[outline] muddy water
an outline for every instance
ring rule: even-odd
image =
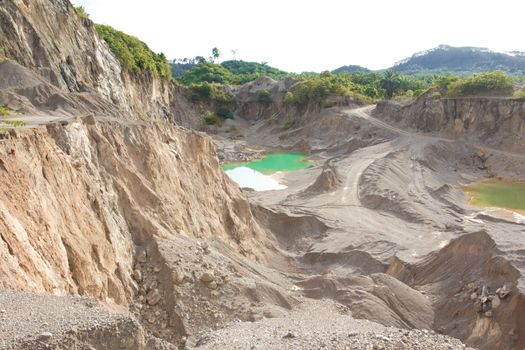
[[[251,188],[257,191],[279,190],[287,187],[279,182],[279,172],[299,170],[306,168],[313,164],[305,159],[305,155],[298,153],[278,153],[267,155],[262,159],[250,162],[225,164],[222,167],[226,174],[241,187]]]
[[[525,213],[525,182],[511,182],[496,180],[489,180],[462,187],[470,196],[471,200],[471,204],[481,207],[495,207],[504,208],[522,213]]]

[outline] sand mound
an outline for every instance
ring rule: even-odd
[[[342,178],[334,164],[333,164],[330,159],[323,164],[322,170],[320,174],[312,184],[302,192],[303,197],[304,196],[312,195],[329,192],[335,189],[341,185],[343,181]]]
[[[412,265],[404,264],[399,261],[394,261],[387,272],[410,285],[429,294],[436,314],[434,321],[434,329],[465,340],[470,344],[485,349],[522,349],[525,344],[525,303],[517,288],[518,271],[506,260],[500,256],[501,252],[496,247],[495,243],[486,232],[481,231],[464,235],[452,241],[440,251],[430,254],[419,263]],[[511,292],[505,295],[500,292],[503,288]]]
[[[311,243],[325,236],[330,227],[314,215],[304,215],[282,212],[280,212],[260,206],[253,206],[254,215],[259,221],[273,233],[281,248],[293,252],[303,252],[309,249]]]
[[[354,317],[362,319],[367,319],[388,326],[393,326],[405,328],[431,328],[433,317],[433,312],[429,301],[425,296],[392,277],[381,273],[365,276],[338,278],[331,275],[315,276],[296,283],[302,290],[305,296],[316,299],[331,298],[348,307]]]

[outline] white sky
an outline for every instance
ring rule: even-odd
[[[331,70],[343,65],[356,64],[375,69],[390,67],[397,61],[420,51],[444,44],[455,46],[475,46],[486,47],[498,51],[525,51],[524,30],[525,1],[521,0],[418,0],[325,0],[321,1],[303,0],[181,0],[73,0],[74,5],[83,5],[96,23],[107,24],[143,40],[155,51],[164,52],[169,59],[200,56],[209,57],[213,47],[218,47],[222,53],[221,60],[232,59],[231,49],[237,49],[237,59],[260,62],[265,61],[278,68],[294,72]]]

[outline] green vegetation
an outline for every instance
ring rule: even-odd
[[[10,114],[10,112],[8,108],[6,107],[8,106],[0,106],[0,116],[9,116]]]
[[[5,55],[4,49],[2,48],[0,48],[0,63],[2,63],[6,61],[7,59],[7,57]]]
[[[176,80],[184,85],[188,85],[205,82],[209,83],[230,84],[234,84],[238,83],[237,77],[231,72],[227,69],[221,65],[208,62],[204,62],[194,67],[189,71],[182,75]]]
[[[264,63],[248,62],[240,60],[231,60],[220,63],[221,65],[230,71],[234,75],[240,76],[239,80],[243,82],[247,82],[252,81],[262,76],[266,76],[271,78],[275,80],[279,80],[296,75],[286,72],[282,71],[276,68],[269,66]]]
[[[148,46],[137,38],[126,34],[111,27],[106,25],[95,25],[99,34],[108,44],[112,52],[119,61],[122,67],[137,74],[142,74],[150,71],[154,75],[162,78],[171,79],[171,68],[165,56],[161,53],[157,54],[150,50]]]
[[[512,96],[514,89],[513,79],[500,70],[495,72],[491,72],[476,74],[463,78],[450,78],[447,85],[447,95],[453,97],[476,96]]]
[[[17,127],[26,126],[27,124],[26,122],[18,120],[2,120],[1,122],[8,125],[15,127]]]
[[[214,62],[218,61],[221,54],[218,48],[216,47],[215,46],[212,50],[212,55],[211,57],[213,62]]]
[[[480,206],[492,206],[518,210],[525,211],[525,183],[521,182],[508,182],[495,180],[493,181],[487,181],[474,184],[464,187],[464,190],[472,196],[472,204]]]
[[[288,121],[283,125],[283,129],[286,130],[290,129],[294,127],[295,127],[296,123],[296,121],[294,120],[290,121]]]
[[[326,106],[329,97],[342,97],[347,102],[352,101],[367,102],[372,100],[361,93],[362,87],[352,82],[348,75],[335,75],[329,72],[324,72],[314,78],[301,81],[292,87],[290,93],[285,96],[286,103],[294,103],[300,109],[304,109],[308,106],[316,105],[319,106]]]
[[[269,91],[265,90],[261,90],[258,94],[258,102],[264,105],[265,106],[269,106],[272,102],[272,97]]]
[[[252,81],[262,76],[267,76],[277,80],[281,79],[288,76],[293,76],[293,74],[281,71],[275,68],[260,63],[240,61],[234,60],[230,61],[226,61],[220,64],[216,64],[211,62],[202,61],[198,57],[193,60],[185,59],[187,63],[182,63],[172,64],[172,68],[177,72],[185,67],[191,67],[181,75],[176,78],[181,84],[186,85],[203,82],[239,85]],[[216,60],[215,55],[212,60]],[[197,64],[194,62],[200,62]]]
[[[224,119],[233,119],[234,114],[233,113],[228,107],[224,106],[220,106],[217,110],[217,112],[216,114],[220,117]]]
[[[214,113],[210,111],[209,111],[205,113],[204,117],[204,121],[206,125],[215,125],[219,123],[219,119],[218,116]]]
[[[84,19],[89,19],[89,14],[88,14],[83,6],[79,6],[74,8],[78,16]]]
[[[207,102],[213,101],[221,103],[230,103],[233,99],[233,94],[225,92],[221,85],[217,84],[211,84],[207,82],[203,82],[190,85],[190,89],[191,93],[190,98],[191,101],[197,103],[202,101]]]
[[[312,163],[305,160],[304,154],[298,153],[277,153],[265,156],[263,159],[257,160],[251,162],[226,164],[222,166],[222,170],[229,170],[244,166],[265,174],[271,174],[280,171],[290,171],[303,169],[312,166]]]
[[[515,92],[514,97],[520,99],[525,99],[525,88],[522,88],[524,89]]]
[[[449,73],[404,75],[394,70],[379,72],[368,71],[364,69],[341,69],[339,74],[324,72],[320,74],[310,72],[300,74],[288,73],[269,66],[265,63],[246,62],[241,60],[233,60],[215,64],[220,54],[215,47],[208,62],[202,57],[191,59],[182,59],[176,69],[186,69],[184,65],[191,65],[192,68],[176,79],[183,85],[188,85],[193,90],[206,82],[220,91],[220,85],[240,85],[266,75],[276,80],[291,77],[298,80],[285,95],[283,100],[284,104],[293,104],[300,110],[305,110],[310,106],[327,107],[347,104],[351,102],[368,103],[389,99],[405,102],[416,99],[431,89],[436,89],[429,97],[436,99],[446,96],[455,97],[483,95],[502,96],[512,96],[515,83],[525,82],[525,77],[521,80],[517,77],[512,78],[501,72],[482,73],[469,76],[455,76]],[[258,101],[267,107],[273,102],[271,94],[267,91],[261,91],[258,96]],[[195,102],[211,99],[208,95],[199,92],[193,94],[191,98]],[[525,93],[518,93],[514,97],[525,98]]]

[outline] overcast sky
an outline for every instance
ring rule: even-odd
[[[439,0],[435,1],[389,0],[363,0],[359,1],[343,0],[257,0],[73,0],[74,5],[83,5],[96,23],[107,24],[143,40],[155,51],[165,53],[168,58],[193,57],[197,55],[208,57],[215,46],[222,52],[221,60],[232,59],[231,50],[237,50],[236,59],[260,62],[264,61],[281,69],[294,72],[331,70],[343,65],[356,64],[375,69],[386,68],[415,52],[431,48],[441,44],[456,46],[476,46],[487,47],[496,51],[525,50],[524,29],[525,0]]]

